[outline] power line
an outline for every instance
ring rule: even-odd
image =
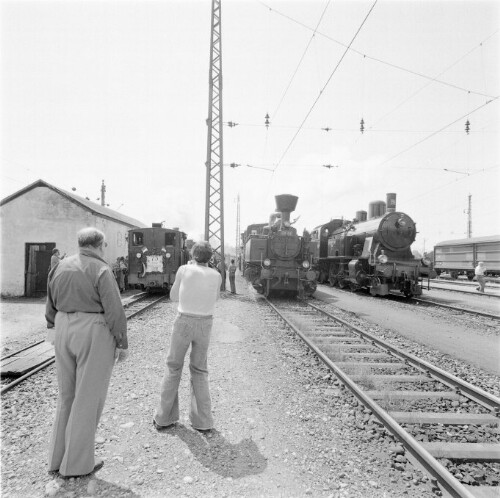
[[[277,107],[272,115],[274,120],[276,116],[280,107],[298,71],[311,44],[315,37],[315,34],[324,16],[329,5],[331,0],[328,1],[323,11],[311,37],[305,48],[305,49],[294,71],[288,84],[282,95]]]
[[[441,132],[447,128],[469,116],[482,108],[500,98],[497,96],[492,99],[487,101],[474,109],[468,112],[464,115],[458,118],[439,129],[433,132],[429,135],[410,146],[393,156],[378,164],[376,167],[379,167],[389,162],[412,149],[422,143],[436,135]]]
[[[483,40],[477,45],[471,49],[461,57],[454,62],[443,70],[439,74],[413,93],[408,97],[404,100],[398,104],[390,111],[385,114],[374,123],[369,129],[373,131],[372,129],[375,125],[383,120],[394,112],[402,106],[407,102],[413,98],[428,86],[435,82],[441,82],[437,78],[448,71],[455,66],[465,58],[480,47],[488,40],[495,35],[499,31],[496,31],[490,35]],[[486,90],[486,84],[485,87]]]
[[[300,132],[303,126],[316,105],[340,65],[348,52],[350,47],[358,35],[374,8],[378,0],[375,0],[370,9],[363,20],[361,24],[354,35],[337,64],[328,78],[326,82],[304,118],[301,124],[287,147],[283,153],[275,168],[275,170],[278,168],[281,162],[293,143]]]
[[[483,93],[461,87],[452,83],[447,82],[401,66],[375,57],[363,53],[350,47],[351,44],[347,45],[319,31],[316,31],[317,34],[343,47],[346,47],[353,52],[359,55],[388,66],[432,81],[458,90],[477,95],[489,98],[493,98],[492,95],[483,94]],[[270,7],[261,1],[259,2],[265,7],[279,15],[311,31],[314,29],[301,22],[277,10]],[[490,37],[499,32],[496,30]]]

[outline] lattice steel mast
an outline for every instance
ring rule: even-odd
[[[237,210],[236,225],[236,229],[235,248],[236,262],[239,263],[240,249],[241,244],[240,223],[240,196],[238,192],[237,201]]]
[[[222,289],[225,290],[224,226],[223,177],[223,123],[222,100],[222,62],[221,39],[221,0],[212,0],[211,29],[210,65],[209,76],[209,112],[207,120],[208,132],[206,169],[207,173],[206,180],[205,238],[212,246],[216,259],[223,262],[221,266],[223,283]]]

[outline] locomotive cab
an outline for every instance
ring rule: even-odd
[[[144,290],[168,292],[173,284],[178,267],[188,262],[189,256],[186,246],[186,234],[176,228],[172,229],[163,228],[160,224],[154,224],[151,228],[138,229],[129,231],[129,284],[139,287]]]

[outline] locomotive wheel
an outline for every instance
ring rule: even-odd
[[[458,272],[454,271],[452,271],[451,273],[450,271],[450,276],[452,280],[456,280],[458,277]]]

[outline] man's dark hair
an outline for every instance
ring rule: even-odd
[[[210,245],[207,241],[201,241],[194,244],[191,250],[191,253],[194,260],[199,263],[208,263],[212,256],[213,251]]]
[[[92,227],[88,227],[83,229],[79,231],[77,235],[79,247],[86,247],[91,246],[95,248],[102,246],[105,237],[104,233],[97,229]]]
[[[59,249],[55,248],[52,250],[52,253],[53,255],[59,252]]]
[[[235,260],[233,259],[231,259],[231,264],[234,264]]]

